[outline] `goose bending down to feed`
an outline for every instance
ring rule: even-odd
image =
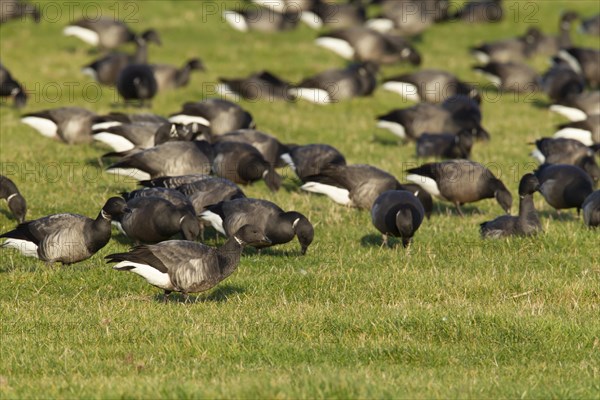
[[[484,66],[476,66],[472,69],[485,77],[495,86],[504,91],[521,92],[525,92],[530,93],[539,90],[539,75],[534,69],[525,64],[512,62],[505,63],[495,62],[491,62]]]
[[[73,144],[90,143],[92,140],[92,125],[93,119],[97,116],[94,112],[78,107],[62,107],[26,114],[22,116],[21,121],[35,129],[43,136],[62,141],[68,144]]]
[[[187,196],[198,216],[209,206],[225,201],[246,197],[243,191],[234,183],[225,178],[215,177],[206,177],[205,179],[199,180],[189,183],[183,184],[177,187],[177,191]]]
[[[122,21],[107,17],[103,17],[95,19],[90,19],[84,18],[74,22],[64,28],[63,33],[66,36],[74,36],[91,45],[104,49],[114,49],[123,44],[134,41],[138,36]],[[153,31],[149,30],[142,34],[142,36]]]
[[[456,134],[441,133],[439,134],[432,134],[424,133],[416,140],[416,149],[417,157],[434,157],[452,159],[460,158],[463,159],[469,159],[473,143],[474,137],[471,131],[463,129]]]
[[[372,94],[376,87],[376,75],[378,71],[378,65],[367,61],[366,63],[354,64],[344,69],[334,69],[326,71],[305,79],[290,90],[290,94],[296,97],[301,98],[310,102],[320,104],[328,104],[355,97],[368,96]]]
[[[228,78],[220,77],[218,81],[222,82],[217,86],[217,91],[221,94],[226,96],[239,97],[250,100],[270,100],[274,99],[293,100],[293,96],[288,93],[292,83],[285,81],[269,71],[260,71],[243,78]]]
[[[387,78],[382,86],[383,89],[396,93],[403,97],[404,99],[419,102],[440,103],[455,95],[465,95],[480,103],[481,98],[477,89],[472,85],[462,81],[452,74],[446,71],[430,69],[424,69],[418,71],[388,78]]]
[[[321,171],[332,165],[346,165],[345,157],[335,147],[325,144],[310,144],[301,146],[295,145],[287,145],[288,152],[281,156],[282,160],[291,168],[292,168],[299,179],[304,183],[317,179],[316,177],[322,178]],[[327,183],[325,182],[321,180],[322,183]]]
[[[169,121],[183,124],[196,123],[209,127],[211,135],[218,135],[240,129],[255,129],[255,124],[252,115],[237,104],[228,100],[218,99],[209,99],[201,102],[189,102],[184,104],[181,111],[173,114],[169,117]]]
[[[535,48],[535,40],[531,36],[523,35],[524,36],[513,38],[500,40],[495,42],[485,43],[479,46],[471,48],[471,55],[479,62],[485,64],[495,61],[496,62],[519,62],[531,57],[533,55]]]
[[[596,89],[600,89],[600,51],[592,48],[571,47],[562,50],[558,53],[557,57],[567,63],[572,69],[583,77],[591,88]]]
[[[5,176],[0,175],[0,198],[6,200],[10,211],[17,220],[20,223],[24,222],[27,210],[27,205],[25,199],[19,191],[17,187],[12,180]]]
[[[258,248],[269,247],[274,245],[287,243],[297,237],[301,247],[301,254],[305,254],[314,237],[314,228],[308,219],[301,213],[294,211],[286,212],[274,203],[262,199],[239,198],[233,200],[222,202],[208,208],[199,216],[205,221],[210,223],[219,233],[229,237],[242,226],[249,224],[255,226],[270,239],[270,243],[266,245],[254,246]]]
[[[383,193],[376,199],[371,209],[371,216],[373,225],[382,233],[384,245],[388,246],[388,236],[401,238],[403,246],[407,247],[423,221],[425,215],[425,211],[421,202],[413,193],[402,190],[391,190]]]
[[[559,129],[554,135],[555,138],[567,138],[577,140],[587,146],[591,146],[595,144],[600,144],[600,114],[594,114],[596,115],[591,115],[584,120],[559,125]]]
[[[543,90],[553,102],[558,103],[571,99],[582,94],[585,89],[585,81],[583,77],[570,66],[555,57],[554,63],[541,77],[540,82],[540,86]]]
[[[0,63],[0,97],[5,97],[12,98],[16,108],[21,108],[25,106],[27,101],[27,95],[24,90],[21,84],[13,78],[9,70],[7,69]]]
[[[540,183],[540,192],[548,204],[557,210],[575,208],[577,209],[578,214],[586,197],[593,192],[593,182],[589,175],[582,169],[576,166],[561,164],[543,164],[534,172]]]
[[[196,242],[177,240],[166,241],[155,245],[144,245],[133,248],[129,252],[112,254],[105,258],[110,262],[116,262],[112,269],[123,271],[130,271],[143,277],[150,284],[164,290],[166,302],[167,295],[174,291],[183,293],[187,297],[188,293],[197,293],[211,289],[230,275],[237,269],[243,248],[248,245],[260,246],[271,242],[257,227],[247,225],[242,227],[230,237],[224,245],[219,248],[213,248]]]
[[[600,151],[600,145],[592,146],[587,146],[577,140],[564,138],[543,138],[535,141],[536,149],[530,154],[541,164],[566,164],[578,166],[587,172],[593,180],[598,181],[600,178],[600,168],[597,164],[595,158],[595,153]]]
[[[596,190],[588,196],[587,196],[582,205],[584,223],[590,227],[600,227],[600,190]]]
[[[533,195],[540,187],[538,179],[532,174],[528,173],[522,177],[519,186],[519,197],[520,199],[518,216],[503,215],[491,221],[480,224],[480,233],[483,238],[497,238],[509,236],[529,236],[541,231],[542,227],[533,200]]]
[[[467,203],[477,202],[483,199],[495,198],[505,212],[509,214],[512,203],[512,196],[502,181],[496,178],[489,169],[478,163],[467,160],[450,160],[442,162],[425,164],[419,167],[408,169],[407,180],[421,186],[431,195],[450,202],[454,204],[460,216],[464,216],[460,206]]]
[[[158,87],[158,91],[163,91],[188,86],[192,71],[204,71],[205,69],[204,65],[201,60],[197,58],[194,58],[189,60],[180,68],[167,64],[151,64],[150,66],[153,72]]]
[[[17,248],[23,255],[38,258],[48,263],[60,262],[64,264],[69,264],[81,261],[89,258],[106,245],[111,237],[111,221],[129,212],[125,201],[121,198],[113,197],[107,201],[95,220],[81,215],[68,213],[56,214],[20,224],[17,228],[0,236],[8,239],[0,247]]]
[[[287,152],[287,147],[280,142],[276,137],[254,129],[240,129],[215,137],[216,142],[238,142],[248,144],[257,149],[268,163],[275,166],[280,167],[284,166],[286,164],[281,160],[281,156]]]

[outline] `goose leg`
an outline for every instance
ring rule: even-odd
[[[389,247],[388,237],[389,239],[388,235],[384,234],[382,236],[383,241],[381,246],[379,247]]]
[[[168,301],[168,296],[173,292],[169,290],[164,290],[163,298],[163,302],[166,304]]]
[[[455,206],[458,213],[461,217],[464,217],[464,215],[460,207],[460,203],[456,201]]]

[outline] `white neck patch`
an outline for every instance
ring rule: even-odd
[[[14,193],[10,195],[7,198],[7,203],[11,201],[14,197],[18,195],[18,193]]]
[[[103,219],[110,221],[112,220],[112,217],[107,213],[103,210],[101,210],[101,215]]]
[[[295,220],[294,221],[292,225],[292,228],[295,229],[300,219],[301,218],[298,218]]]
[[[245,244],[244,241],[243,241],[236,236],[233,236],[233,237],[238,244],[242,246]]]

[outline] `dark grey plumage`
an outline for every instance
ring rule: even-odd
[[[540,82],[542,90],[544,91],[553,102],[560,102],[578,95],[585,91],[585,79],[568,64],[555,57],[554,59],[554,63],[542,76]]]
[[[537,213],[533,200],[533,195],[540,187],[538,179],[532,174],[528,173],[522,177],[519,186],[519,195],[520,199],[518,216],[503,215],[491,221],[480,224],[480,233],[483,238],[495,238],[511,236],[527,236],[535,234],[542,231],[542,226]]]
[[[145,187],[162,187],[171,189],[175,189],[182,185],[188,184],[212,178],[210,175],[204,174],[186,174],[188,175],[170,176],[166,176],[158,177],[148,180],[141,180],[139,184]]]
[[[194,208],[190,200],[187,195],[178,190],[160,187],[156,187],[152,188],[145,188],[139,189],[129,192],[125,192],[121,193],[122,197],[127,201],[142,197],[157,197],[167,201],[180,210],[194,212]]]
[[[572,43],[570,32],[574,23],[579,17],[577,13],[572,11],[567,11],[562,14],[559,21],[559,32],[558,36],[548,35],[543,34],[539,29],[535,27],[529,28],[525,36],[531,36],[533,41],[535,42],[534,50],[536,54],[540,54],[548,56],[556,55],[561,49],[571,47]]]
[[[197,216],[206,210],[207,206],[213,205],[224,201],[228,201],[233,199],[246,197],[243,191],[234,183],[225,178],[215,177],[207,177],[203,179],[177,186],[177,190],[186,196],[192,204]]]
[[[451,160],[442,162],[425,164],[419,167],[408,169],[408,180],[421,186],[431,195],[453,203],[462,217],[461,205],[478,201],[489,198],[495,198],[501,207],[509,214],[512,203],[512,196],[502,181],[495,177],[490,170],[477,162],[466,160]]]
[[[17,187],[12,180],[5,176],[0,175],[0,199],[5,199],[10,210],[19,223],[22,223],[25,219],[27,208],[26,200],[19,191]]]
[[[505,39],[493,42],[487,43],[471,48],[471,54],[481,63],[486,64],[493,61],[498,62],[519,62],[531,57],[535,48],[535,41],[526,36],[521,36],[515,38]]]
[[[288,152],[282,155],[282,159],[292,168],[300,180],[304,183],[318,179],[320,179],[319,182],[328,183],[322,179],[326,179],[320,172],[332,165],[346,165],[345,157],[335,147],[325,144],[310,144],[301,146],[295,145],[288,145]]]
[[[434,157],[454,159],[456,158],[469,159],[474,139],[473,134],[467,130],[462,130],[455,134],[449,134],[445,133],[437,134],[432,134],[424,133],[416,140],[416,149],[417,157]]]
[[[289,94],[291,83],[280,78],[271,72],[263,70],[249,75],[243,78],[230,78],[218,77],[221,83],[218,87],[219,91],[225,95],[237,95],[249,100],[271,100],[275,99],[290,100],[294,100],[293,96]]]
[[[22,116],[21,121],[37,130],[41,135],[62,141],[68,144],[75,144],[88,143],[92,141],[92,122],[96,115],[94,112],[78,107],[63,107],[59,108],[51,109],[26,114]]]
[[[455,95],[464,95],[474,99],[479,103],[481,99],[478,90],[470,84],[460,80],[454,75],[446,71],[430,69],[421,70],[392,77],[385,79],[382,88],[399,94],[406,99],[416,101],[422,101],[432,103],[440,103]]]
[[[187,124],[195,122],[209,127],[212,134],[217,135],[240,129],[254,129],[255,125],[252,115],[237,104],[227,100],[219,99],[210,99],[200,102],[189,102],[184,104],[181,111],[173,114],[168,118],[172,122]]]
[[[584,120],[589,116],[596,115],[600,115],[600,90],[596,90],[594,91],[587,91],[579,93],[575,93],[560,99],[550,106],[550,110],[565,116],[572,121],[579,121]]]
[[[575,208],[579,212],[586,197],[593,192],[593,181],[584,170],[576,166],[561,164],[543,164],[534,172],[540,183],[540,188],[539,190],[549,205],[558,210],[563,209]]]
[[[497,62],[491,62],[484,66],[475,66],[473,69],[483,75],[503,91],[522,92],[526,92],[530,93],[538,90],[540,77],[534,69],[525,64],[512,62],[503,63]]]
[[[594,181],[600,180],[600,169],[597,164],[595,158],[595,153],[600,151],[600,146],[589,147],[577,140],[562,138],[543,138],[535,141],[536,149],[532,154],[541,164],[566,164],[578,166],[587,172]]]
[[[584,78],[589,86],[595,89],[600,88],[600,51],[592,48],[571,47],[562,50],[558,53],[557,57],[568,63],[570,67]]]
[[[564,137],[576,139],[587,145],[600,144],[600,114],[589,115],[585,120],[558,125],[559,130],[555,133],[554,137]]]
[[[173,291],[181,292],[185,295],[205,291],[213,287],[225,279],[237,269],[243,248],[247,245],[257,245],[269,243],[269,239],[258,228],[251,226],[244,226],[231,236],[225,244],[217,249],[198,243],[188,241],[176,240],[162,242],[155,245],[146,245],[138,246],[125,253],[112,254],[106,257],[108,262],[118,262],[113,268],[117,270],[133,272],[143,277],[151,284],[165,291],[165,297]]]
[[[278,167],[285,166],[280,156],[287,152],[287,147],[280,142],[276,137],[254,129],[243,129],[234,131],[215,137],[216,142],[237,142],[249,144],[258,150],[267,162],[272,165]]]
[[[114,49],[126,43],[135,41],[138,35],[134,32],[122,21],[108,17],[101,17],[93,19],[83,18],[70,24],[63,30],[63,34],[67,36],[75,36],[89,44],[96,46],[102,49]],[[147,35],[154,30],[147,30],[141,36]]]
[[[464,22],[473,23],[489,23],[498,22],[502,20],[504,16],[504,12],[502,2],[502,0],[472,0],[467,2],[455,13],[451,17],[451,19],[459,19]]]
[[[20,108],[26,105],[27,99],[27,95],[22,85],[16,80],[12,76],[9,70],[7,69],[0,63],[0,97],[5,97],[12,98],[15,107]]]
[[[311,27],[317,29],[324,26],[336,28],[345,28],[362,25],[366,20],[366,9],[359,4],[343,3],[336,3],[320,0],[315,0],[311,8],[301,13],[302,21]]]
[[[0,236],[8,239],[0,247],[16,248],[24,255],[38,258],[49,263],[58,262],[65,264],[75,263],[89,258],[106,245],[111,237],[111,221],[129,212],[124,199],[115,197],[108,200],[95,220],[81,215],[68,213],[52,215],[20,224],[15,229]]]
[[[600,226],[600,190],[596,190],[586,197],[582,205],[584,223],[590,227],[596,227]]]
[[[119,95],[123,98],[125,102],[139,102],[140,106],[145,106],[156,94],[158,90],[158,85],[151,67],[146,64],[129,64],[119,72],[116,85]]]
[[[180,68],[167,64],[151,64],[150,66],[153,72],[158,87],[158,91],[162,91],[187,86],[189,82],[192,71],[205,71],[204,65],[201,60],[197,58],[194,58],[189,60]]]
[[[371,217],[373,225],[382,233],[384,240],[384,244],[388,245],[388,236],[401,238],[404,248],[409,245],[415,233],[421,225],[425,215],[425,211],[421,202],[413,193],[403,190],[391,190],[383,193],[376,199],[371,209]]]
[[[225,20],[229,25],[235,29],[243,32],[252,31],[257,31],[269,33],[284,31],[294,29],[299,23],[301,16],[294,8],[290,8],[289,11],[279,12],[268,8],[258,7],[244,7],[243,9],[237,10],[226,10],[223,14]]]

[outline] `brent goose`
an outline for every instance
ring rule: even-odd
[[[268,8],[260,7],[256,7],[250,8],[246,7],[241,10],[227,10],[223,12],[223,19],[233,28],[242,32],[253,31],[257,31],[270,33],[294,29],[298,24],[300,20],[300,14],[291,8],[290,11],[280,12]]]
[[[472,131],[463,129],[456,134],[441,133],[439,134],[431,134],[425,133],[418,137],[416,144],[416,151],[417,157],[435,157],[453,159],[458,158],[469,159],[474,139]]]
[[[314,29],[319,29],[325,26],[339,28],[344,28],[362,25],[366,19],[366,12],[364,8],[361,4],[343,3],[333,3],[322,0],[315,0],[311,8],[303,10],[300,14],[300,18],[305,24]]]
[[[94,118],[93,121],[92,129],[95,130],[106,128],[123,124],[147,123],[162,124],[169,122],[167,118],[150,113],[127,114],[116,112],[112,112],[105,115],[101,115]]]
[[[550,106],[550,110],[566,117],[571,121],[583,121],[589,116],[597,114],[600,114],[600,90],[593,91],[587,91],[580,93],[575,93],[567,97],[561,99],[554,104]]]
[[[548,204],[558,210],[563,209],[576,208],[579,214],[579,212],[586,197],[593,192],[593,181],[584,170],[576,166],[561,164],[543,164],[534,172],[540,183],[540,191]]]
[[[381,6],[381,13],[374,18],[366,21],[366,26],[382,32],[387,32],[392,30],[403,36],[412,36],[420,34],[430,27],[433,23],[447,18],[448,4],[447,0],[405,0],[401,1],[395,0],[383,0]]]
[[[150,188],[155,187],[162,187],[171,189],[175,189],[182,185],[192,183],[210,178],[212,176],[205,174],[185,174],[187,175],[173,176],[164,176],[151,179],[147,180],[142,180],[138,182],[142,186]]]
[[[273,136],[257,130],[251,129],[241,129],[218,136],[214,139],[218,142],[225,142],[225,141],[246,143],[256,148],[267,162],[275,166],[280,167],[285,165],[281,157],[281,156],[287,152],[287,147],[280,142]]]
[[[216,87],[218,92],[226,96],[239,97],[250,100],[271,100],[276,99],[293,100],[293,97],[288,92],[291,86],[289,82],[285,81],[269,71],[260,71],[243,78],[228,78],[220,77],[218,81],[222,82]]]
[[[288,10],[295,10],[300,11],[309,10],[315,5],[318,0],[250,0],[254,3],[263,7],[272,9],[278,12],[282,13]]]
[[[14,105],[16,108],[20,108],[26,105],[27,99],[27,95],[24,90],[21,84],[13,78],[9,70],[7,69],[0,63],[0,97],[8,97],[13,99]],[[4,4],[0,8],[3,8]]]
[[[600,33],[600,14],[582,20],[580,28],[580,31],[585,34],[590,35],[597,37]]]
[[[158,90],[161,91],[187,86],[189,82],[191,73],[193,71],[204,71],[205,69],[201,60],[197,58],[194,58],[189,60],[180,68],[167,64],[151,64],[150,66],[154,74],[154,76],[158,86]]]
[[[243,191],[234,183],[229,180],[224,178],[207,176],[203,179],[194,181],[177,186],[176,190],[186,196],[192,204],[197,216],[206,210],[207,206],[216,204],[220,202],[239,198],[246,197]]]
[[[21,121],[35,129],[44,136],[62,141],[68,144],[73,144],[88,143],[92,141],[92,122],[96,115],[95,113],[86,109],[78,107],[62,107],[26,114],[22,116]]]
[[[0,175],[0,199],[6,199],[9,208],[12,213],[19,223],[24,222],[27,210],[26,202],[24,198],[12,180],[5,176]]]
[[[522,176],[519,186],[519,197],[520,199],[518,216],[503,215],[491,221],[480,224],[480,233],[483,238],[497,238],[511,236],[529,236],[541,231],[542,227],[533,200],[533,195],[540,187],[538,179],[533,174],[529,173]]]
[[[212,135],[218,135],[239,129],[256,128],[252,115],[237,104],[227,100],[219,99],[209,99],[201,102],[188,102],[183,105],[182,111],[173,114],[168,118],[172,122],[187,124],[195,122],[210,127]]]
[[[521,61],[532,56],[535,48],[535,41],[532,36],[523,35],[519,37],[501,40],[483,44],[479,46],[471,48],[471,55],[477,59],[481,63],[486,64],[493,61],[498,62],[512,62]]]
[[[158,85],[152,69],[148,64],[130,64],[123,68],[119,74],[117,80],[116,85],[119,95],[123,98],[126,103],[136,103],[143,107],[149,105],[149,101],[155,96],[158,90]]]
[[[138,246],[125,253],[111,254],[105,258],[110,262],[118,262],[113,268],[117,270],[133,272],[143,277],[150,284],[164,290],[166,302],[167,295],[174,291],[181,292],[187,297],[187,293],[195,293],[205,291],[215,286],[234,272],[238,266],[244,246],[249,245],[259,245],[269,243],[269,239],[257,228],[250,225],[245,225],[229,238],[225,244],[217,249],[198,243],[188,241],[176,240],[162,242],[155,245],[146,245]]]
[[[134,41],[138,36],[132,31],[128,27],[124,22],[108,17],[101,17],[96,19],[90,19],[84,18],[76,21],[64,28],[63,33],[66,36],[74,36],[91,45],[99,47],[103,49],[114,49],[125,43]],[[141,35],[146,34],[153,30],[148,30]]]
[[[41,18],[41,14],[37,6],[33,4],[26,1],[20,0],[2,0],[0,8],[0,24],[1,24],[13,19],[21,19],[26,16],[30,16],[33,18],[34,22],[39,23]]]
[[[597,89],[600,87],[600,50],[589,48],[571,47],[562,50],[558,53],[557,57],[567,63],[574,71],[583,76],[590,87]]]
[[[473,67],[473,70],[480,73],[490,81],[494,85],[504,91],[521,92],[530,92],[537,91],[539,87],[539,75],[534,69],[523,63],[508,62],[504,63],[496,62],[491,62],[486,65]]]
[[[421,70],[392,77],[385,79],[382,88],[389,91],[396,93],[408,100],[419,102],[421,101],[433,103],[440,103],[452,96],[460,94],[465,95],[474,99],[479,102],[481,99],[478,90],[472,85],[459,80],[456,76],[446,71],[430,69]]]
[[[566,164],[578,166],[583,169],[596,181],[600,179],[600,169],[595,160],[595,152],[600,151],[600,145],[589,147],[577,140],[565,138],[542,138],[535,141],[536,148],[531,154],[536,160],[542,164]]]
[[[550,56],[554,55],[562,49],[565,48],[571,47],[572,43],[570,34],[573,24],[578,18],[578,14],[572,11],[563,12],[559,22],[559,36],[544,35],[539,29],[534,27],[529,29],[526,35],[533,35],[535,43],[534,50],[537,54],[539,54]]]
[[[540,82],[541,88],[553,102],[560,102],[566,99],[570,99],[581,94],[585,88],[585,83],[584,78],[569,65],[555,58],[554,59],[554,64],[542,76]]]
[[[321,175],[321,171],[332,165],[346,165],[345,157],[335,147],[325,144],[311,144],[302,146],[294,145],[287,145],[288,151],[280,157],[294,170],[294,172],[303,183],[325,178]],[[320,180],[323,184],[328,182]]]
[[[194,212],[194,208],[189,198],[179,190],[161,187],[153,187],[151,188],[145,188],[134,190],[130,192],[125,192],[121,193],[122,197],[127,201],[142,197],[157,197],[166,200],[172,204],[172,205],[181,210]]]
[[[496,178],[488,168],[476,162],[467,160],[451,160],[442,162],[425,164],[419,167],[408,169],[407,179],[421,186],[431,195],[453,203],[459,214],[463,216],[460,206],[464,204],[478,201],[489,198],[495,198],[505,212],[509,214],[512,203],[512,196],[502,181]]]
[[[246,224],[253,224],[270,239],[270,243],[266,245],[254,246],[258,248],[287,243],[297,237],[301,247],[301,252],[303,256],[314,239],[314,229],[309,220],[301,213],[294,211],[286,212],[274,203],[264,200],[247,198],[245,197],[219,203],[213,206],[209,206],[200,216],[204,221],[209,222],[217,231],[226,236],[230,236]]]
[[[559,130],[554,135],[555,138],[561,137],[564,138],[569,138],[577,140],[588,146],[596,144],[600,144],[600,114],[594,114],[596,115],[591,115],[584,120],[580,121],[563,124],[558,126]]]
[[[587,196],[582,205],[584,223],[590,227],[596,227],[600,226],[600,190],[597,190]]]
[[[424,219],[425,211],[422,204],[414,194],[410,192],[402,190],[391,190],[383,193],[376,199],[372,207],[371,212],[372,224],[383,234],[383,242],[387,246],[389,236],[401,238],[403,246],[407,247]]]
[[[17,248],[23,255],[38,258],[48,263],[59,262],[66,264],[75,263],[89,258],[106,245],[111,237],[111,221],[129,212],[125,201],[121,198],[113,197],[107,201],[95,220],[81,215],[68,213],[50,215],[39,219],[19,224],[17,228],[0,236],[8,239],[0,247]]]

